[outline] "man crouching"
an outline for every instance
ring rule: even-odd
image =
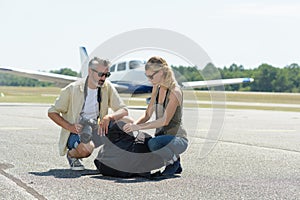
[[[128,110],[113,85],[106,78],[110,76],[109,68],[110,64],[109,60],[101,59],[96,57],[89,61],[88,72],[88,76],[85,78],[72,83],[62,89],[60,95],[52,106],[48,109],[48,116],[58,125],[62,127],[59,142],[59,152],[61,156],[67,154],[68,161],[72,170],[84,170],[84,167],[79,159],[88,157],[92,154],[93,150],[101,145],[101,136],[107,134],[110,121],[118,120],[128,115]],[[108,108],[110,108],[114,111],[112,114],[108,114]]]

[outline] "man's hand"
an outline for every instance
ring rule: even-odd
[[[104,135],[108,133],[108,128],[110,120],[114,118],[111,117],[113,116],[107,115],[106,116],[105,115],[101,121],[100,121],[99,125],[98,134],[101,136],[106,136]]]
[[[83,126],[80,124],[76,123],[74,124],[70,124],[70,126],[68,128],[69,131],[73,133],[78,134],[82,131]]]

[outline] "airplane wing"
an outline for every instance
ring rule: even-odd
[[[0,67],[0,72],[11,74],[23,77],[31,78],[36,79],[41,81],[52,82],[59,86],[63,87],[69,84],[70,83],[75,81],[79,79],[79,77],[64,75],[52,73],[43,72],[31,70],[27,70],[18,68],[8,67]]]
[[[233,84],[248,83],[252,82],[255,80],[252,78],[235,78],[231,79],[222,79],[216,80],[200,81],[182,82],[183,88],[185,89],[200,88],[207,87],[211,87],[225,85]]]
[[[53,73],[43,72],[31,70],[27,70],[18,68],[8,67],[0,67],[0,72],[4,72],[3,73],[15,75],[28,78],[37,79],[35,80],[50,82],[55,83],[56,86],[60,87],[64,87],[69,84],[81,78],[72,76],[57,74]],[[111,84],[120,92],[127,91],[128,89],[128,87],[126,86],[113,83]]]
[[[140,68],[135,68],[128,71],[114,72],[109,79],[117,90],[121,93],[123,92],[128,93],[148,93],[152,91],[152,86],[148,81],[144,74],[144,69]],[[75,81],[79,79],[79,77],[43,72],[10,67],[0,67],[0,72],[11,74],[23,77],[31,78],[36,79],[41,81],[52,82],[59,87],[64,87],[70,83]],[[236,84],[253,82],[255,80],[251,78],[235,78],[231,79],[222,79],[216,80],[200,81],[182,82],[183,89],[189,89],[196,88],[211,87],[232,84]],[[85,48],[86,47],[80,47],[81,67],[81,77],[86,77],[88,74],[88,65],[89,57]]]

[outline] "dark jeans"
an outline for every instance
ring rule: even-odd
[[[81,142],[80,138],[80,134],[70,133],[70,135],[68,139],[67,146],[69,150],[70,150],[77,147]],[[102,145],[103,144],[103,140],[102,139],[98,134],[98,130],[96,127],[93,131],[92,140],[96,148]],[[110,121],[109,125],[109,129],[113,125],[114,121]]]

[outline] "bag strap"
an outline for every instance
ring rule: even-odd
[[[80,116],[82,116],[86,100],[87,94],[88,80],[89,76],[88,76],[85,82],[84,89],[84,101],[82,107],[82,109],[80,113]],[[97,99],[99,112],[97,118],[98,119],[100,115],[101,105],[102,98],[101,95],[101,87],[98,87],[97,95]]]
[[[165,98],[163,104],[163,108],[165,109],[166,108],[167,100],[167,99],[169,95],[169,91],[170,93],[169,87],[166,92]],[[160,86],[158,86],[156,97],[156,99],[155,104],[157,105],[158,103],[159,96]],[[156,111],[156,115],[157,113],[157,106],[156,106],[155,105],[156,110],[155,113]],[[157,119],[157,116],[156,117]]]

